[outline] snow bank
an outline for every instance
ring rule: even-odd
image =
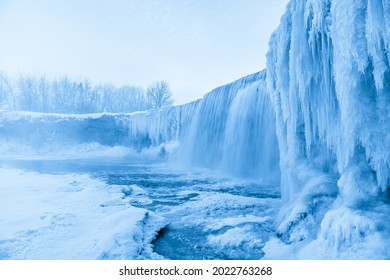
[[[34,155],[57,154],[64,152],[69,155],[71,150],[78,146],[78,151],[73,151],[82,153],[83,151],[87,153],[93,150],[102,150],[102,146],[110,147],[119,146],[126,146],[126,129],[120,125],[120,120],[130,115],[108,114],[76,115],[56,114],[50,114],[29,112],[7,111],[2,111],[0,114],[0,148],[1,156],[14,155],[12,156],[25,155]]]
[[[106,146],[124,145],[126,142],[127,131],[124,127],[120,125],[122,120],[131,117],[131,114],[85,114],[81,115],[71,114],[55,114],[15,111],[0,111],[0,134],[2,141],[11,141],[18,140],[33,147],[39,148],[39,146],[61,144],[73,144],[95,142]]]
[[[0,196],[2,200],[0,206],[0,259],[127,259],[158,258],[159,256],[152,252],[150,243],[154,238],[158,230],[166,224],[163,219],[145,210],[130,206],[127,201],[131,196],[125,198],[124,191],[131,192],[130,186],[123,190],[124,186],[109,186],[102,182],[83,175],[70,174],[66,175],[51,175],[8,169],[0,169],[2,180],[0,184]]]
[[[178,144],[173,141],[166,143],[162,141],[153,145],[143,143],[140,135],[129,129],[129,123],[133,120],[137,120],[142,116],[147,116],[149,112],[140,112],[128,114],[114,114],[110,113],[92,114],[56,114],[16,111],[0,111],[0,159],[57,159],[102,158],[107,158],[127,157],[142,160],[153,160],[165,158],[170,154],[174,154]]]

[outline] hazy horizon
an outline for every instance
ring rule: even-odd
[[[279,1],[266,0],[262,1],[250,0],[238,1],[200,1],[190,0],[182,1],[168,0],[133,1],[115,0],[86,1],[6,0],[0,2],[0,31],[2,35],[2,43],[0,47],[0,69],[13,76],[24,74],[44,75],[50,79],[67,75],[75,80],[88,79],[95,83],[112,83],[118,86],[126,84],[144,87],[157,80],[169,81],[176,104],[182,104],[200,98],[206,93],[214,88],[265,68],[265,56],[270,35],[277,26],[284,11],[287,0]]]

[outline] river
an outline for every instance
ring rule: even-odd
[[[6,161],[2,164],[14,168],[20,168],[41,173],[58,174],[66,174],[70,173],[87,174],[107,183],[108,187],[116,188],[121,187],[129,205],[149,210],[165,218],[168,225],[160,231],[153,243],[155,252],[167,259],[260,259],[263,255],[262,249],[265,243],[274,234],[274,218],[280,206],[280,193],[278,188],[274,186],[264,186],[254,181],[230,178],[204,169],[186,168],[174,163],[164,162],[135,162],[128,159],[111,160],[97,159],[89,160],[18,160]],[[126,186],[131,187],[131,192],[126,192]]]

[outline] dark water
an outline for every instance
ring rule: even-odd
[[[260,259],[263,255],[262,248],[265,242],[274,234],[273,227],[273,218],[277,210],[280,196],[277,188],[270,186],[263,186],[252,182],[235,180],[217,176],[205,170],[184,169],[167,163],[146,162],[140,163],[131,162],[127,160],[107,161],[103,159],[93,160],[62,160],[4,161],[0,164],[4,167],[21,168],[38,172],[55,174],[76,173],[87,173],[96,178],[103,180],[113,187],[122,187],[124,195],[133,206],[147,209],[165,218],[168,222],[168,226],[160,231],[153,243],[155,252],[169,259]]]

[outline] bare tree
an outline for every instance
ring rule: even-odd
[[[74,86],[68,77],[66,75],[60,79],[53,81],[51,87],[52,92],[51,96],[52,102],[51,100],[52,111],[58,113],[74,113],[75,97],[74,90]]]
[[[8,98],[9,92],[10,90],[9,81],[7,77],[4,73],[0,72],[0,108],[5,104]]]
[[[125,113],[163,107],[172,104],[171,95],[167,82],[158,82],[153,84],[149,89],[149,98],[143,88],[127,85],[119,87],[109,84],[98,85],[94,86],[87,78],[83,82],[71,80],[68,76],[53,80],[49,80],[43,76],[42,77],[28,76],[21,75],[12,81],[6,74],[0,71],[0,108],[59,113],[79,113],[112,112]]]
[[[147,97],[149,104],[151,107],[156,109],[164,107],[171,106],[173,103],[172,94],[170,90],[168,82],[164,81],[159,81],[152,83],[147,89]]]
[[[19,94],[19,108],[23,110],[32,111],[39,111],[41,102],[40,103],[40,98],[37,86],[37,79],[33,76],[20,76],[20,77],[17,82],[17,87]]]
[[[98,93],[101,97],[100,99],[100,103],[99,108],[100,112],[114,112],[112,96],[112,94],[115,90],[115,89],[114,85],[107,83],[106,84],[100,85],[96,87]]]
[[[120,111],[118,112],[131,112],[143,110],[147,108],[145,105],[144,96],[144,91],[142,88],[138,87],[130,86],[126,85],[119,88],[117,90],[116,94],[118,95],[120,104],[118,102],[117,107]]]
[[[100,103],[100,97],[96,88],[92,87],[91,82],[85,78],[84,82],[79,82],[77,86],[76,86],[74,90],[76,94],[75,99],[76,97],[76,103],[75,101],[74,109],[75,113],[93,113],[97,112],[98,107]]]
[[[49,101],[50,103],[49,97],[50,99],[50,83],[45,77],[41,77],[37,82],[37,88],[41,100],[40,109],[41,112],[49,112],[50,110]]]
[[[0,72],[0,107],[3,106],[7,107],[9,109],[16,109],[18,100],[17,99],[17,92],[15,89],[15,85],[13,80],[4,72]]]
[[[118,113],[139,111],[144,110],[148,108],[145,98],[145,90],[141,88],[127,85],[120,87],[116,87],[111,84],[105,84],[97,87],[96,88],[97,93],[100,97],[100,101],[98,110],[102,112],[114,112]]]

